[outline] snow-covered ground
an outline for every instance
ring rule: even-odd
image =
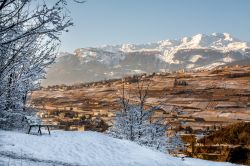
[[[142,147],[132,142],[125,140],[121,140],[113,138],[101,133],[93,132],[52,131],[52,135],[44,135],[40,136],[34,135],[29,135],[24,133],[9,131],[0,131],[0,165],[3,163],[7,165],[15,165],[30,166],[34,165],[39,166],[57,165],[74,166],[72,165],[87,166],[234,166],[230,163],[214,162],[196,159],[187,158],[183,161],[179,158],[174,157]]]

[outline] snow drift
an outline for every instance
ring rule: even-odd
[[[187,165],[198,166],[202,165],[205,166],[231,166],[234,164],[226,163],[218,163],[195,159],[186,159],[183,162],[180,158],[176,158],[169,155],[151,150],[145,147],[142,147],[130,141],[112,138],[102,133],[90,132],[76,132],[54,131],[53,130],[52,135],[46,135],[40,136],[8,131],[0,131],[0,160],[7,160],[5,156],[10,156],[19,160],[23,157],[23,165],[32,163],[32,165],[37,161],[41,163],[46,163],[43,165],[49,165],[48,163],[56,165],[77,165],[84,166],[82,165],[93,166],[135,166],[189,166]]]

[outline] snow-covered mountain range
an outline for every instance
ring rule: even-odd
[[[44,85],[59,84],[70,84],[78,82],[83,82],[96,81],[105,79],[116,78],[134,74],[170,71],[183,69],[187,70],[208,69],[221,65],[223,65],[243,60],[250,61],[250,43],[248,42],[242,41],[234,37],[227,33],[214,33],[210,35],[200,34],[191,37],[187,37],[177,40],[164,40],[154,43],[138,44],[107,45],[94,48],[77,48],[74,53],[61,53],[58,58],[56,63],[48,70],[47,79],[43,83]]]

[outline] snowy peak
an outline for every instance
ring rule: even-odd
[[[194,69],[198,67],[201,68],[208,65],[214,67],[223,64],[232,62],[236,60],[241,60],[245,58],[250,58],[250,43],[243,41],[233,37],[227,33],[213,33],[209,35],[203,34],[199,34],[189,37],[184,37],[180,39],[176,40],[172,40],[168,39],[152,43],[140,44],[135,44],[107,45],[95,48],[84,48],[76,49],[75,55],[80,58],[82,63],[94,62],[98,62],[102,64],[107,65],[110,67],[119,66],[121,62],[126,61],[126,63],[129,63],[128,56],[136,56],[135,60],[144,61],[140,58],[143,58],[142,55],[152,56],[161,61],[158,65],[164,68],[162,63],[169,64],[184,65],[183,68],[188,69]],[[152,63],[158,61],[153,58]]]
[[[212,33],[212,35],[210,36],[212,36],[223,39],[223,40],[234,41],[232,40],[237,40],[239,39],[235,39],[228,33]]]
[[[83,62],[87,63],[93,61],[97,61],[99,62],[107,65],[112,64],[118,64],[120,60],[124,59],[122,52],[111,50],[115,52],[111,52],[110,50],[107,50],[99,48],[79,48],[74,51],[74,54]]]
[[[191,42],[186,42],[189,43],[191,47],[197,47],[202,44],[207,44],[207,40],[206,42],[207,38],[207,36],[200,34],[196,34],[198,35],[193,36],[190,41]]]
[[[233,39],[230,34],[226,33],[223,33],[224,37],[224,39],[229,41],[233,41]],[[216,35],[216,34],[217,33],[213,34]]]
[[[213,33],[209,35],[203,34],[198,34],[191,37],[185,37],[178,40],[170,40],[168,39],[153,43],[141,44],[126,44],[111,46],[111,45],[99,47],[99,49],[112,52],[122,52],[126,53],[131,52],[136,52],[155,51],[159,51],[163,52],[167,50],[168,51],[175,49],[193,49],[202,48],[217,49],[223,51],[235,51],[239,50],[243,51],[248,48],[250,48],[250,44],[233,37],[230,34],[226,33]]]
[[[250,43],[243,41],[233,37],[227,33],[213,33],[209,35],[203,34],[198,34],[191,37],[184,37],[178,40],[170,40],[168,39],[157,42],[152,43],[140,44],[133,44],[109,45],[105,45],[100,47],[94,48],[80,48],[75,50],[74,54],[82,60],[80,61],[87,63],[87,62],[96,61],[106,65],[117,65],[124,60],[126,55],[136,54],[140,53],[148,55],[157,56],[157,58],[171,64],[177,64],[181,63],[183,59],[176,55],[184,50],[190,54],[194,54],[191,56],[197,55],[201,56],[200,59],[204,59],[204,54],[206,53],[201,53],[201,51],[196,51],[196,54],[190,53],[191,50],[209,50],[218,51],[216,53],[229,54],[225,61],[226,62],[233,59],[241,59],[240,57],[232,58],[230,54],[233,52],[237,52],[246,57],[249,58]],[[190,61],[193,62],[193,60]]]
[[[250,45],[245,42],[239,40],[231,36],[230,34],[226,33],[212,33],[211,35],[199,34],[196,35],[192,37],[186,37],[182,38],[181,42],[180,47],[187,49],[200,48],[208,48],[222,50],[227,51],[234,50],[245,49],[248,47],[250,47]]]

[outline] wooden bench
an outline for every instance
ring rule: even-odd
[[[38,132],[41,136],[42,134],[41,129],[42,127],[47,129],[50,136],[50,127],[53,127],[53,125],[39,124],[34,124],[29,126],[28,134],[30,134],[31,129],[34,127],[38,127]]]

